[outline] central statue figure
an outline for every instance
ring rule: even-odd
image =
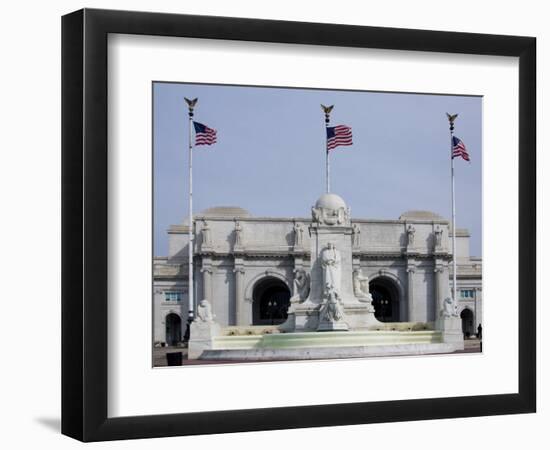
[[[331,286],[334,292],[339,295],[340,294],[341,280],[341,256],[339,252],[332,243],[328,243],[326,248],[323,249],[320,256],[321,262],[323,269],[323,286]]]

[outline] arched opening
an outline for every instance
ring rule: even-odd
[[[176,313],[171,313],[166,316],[165,320],[166,338],[166,344],[171,346],[175,345],[182,340],[181,335],[181,319]]]
[[[466,308],[461,312],[460,317],[462,320],[462,330],[465,337],[468,338],[474,334],[475,333],[474,326],[473,313],[470,309]]]
[[[369,289],[373,299],[372,303],[375,309],[375,317],[382,322],[397,322],[400,320],[399,301],[399,291],[394,281],[385,277],[379,277],[369,282]]]
[[[253,290],[253,325],[275,325],[283,323],[287,317],[287,312],[290,302],[290,290],[284,282],[274,277],[266,277],[257,282]]]

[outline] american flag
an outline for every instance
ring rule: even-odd
[[[458,157],[462,157],[465,161],[470,161],[470,158],[467,150],[463,142],[458,138],[454,136],[452,138],[452,158]]]
[[[195,137],[195,146],[202,145],[211,145],[216,143],[217,137],[217,131],[203,124],[194,121]]]
[[[347,146],[352,145],[352,128],[345,125],[339,125],[332,127],[327,127],[327,152],[339,146]]]

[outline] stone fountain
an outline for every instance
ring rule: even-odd
[[[319,359],[436,353],[450,353],[464,348],[460,319],[456,315],[456,306],[453,301],[446,301],[435,322],[418,330],[408,323],[382,323],[376,319],[368,284],[368,278],[352,265],[352,240],[354,233],[349,209],[341,197],[332,193],[326,193],[319,198],[312,209],[312,221],[309,228],[311,247],[310,271],[300,269],[295,273],[294,294],[291,298],[287,321],[264,334],[251,333],[232,335],[224,332],[209,312],[208,302],[204,301],[199,305],[197,318],[191,325],[191,338],[189,342],[189,357],[212,360],[264,360]]]

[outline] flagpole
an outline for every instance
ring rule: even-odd
[[[326,143],[326,151],[325,149],[326,157],[326,192],[329,193],[330,193],[330,172],[329,153],[328,146]]]
[[[455,209],[455,191],[454,168],[453,145],[453,141],[454,121],[457,115],[449,116],[450,143],[451,163],[451,186],[452,208],[452,243],[453,265],[453,301],[456,306],[457,299],[457,287],[456,276],[457,272],[456,263],[456,238]]]
[[[192,167],[193,141],[192,137],[194,109],[197,99],[191,101],[186,98],[189,110],[188,109],[189,123],[189,152],[188,156],[189,182],[189,197],[188,201],[189,215],[188,242],[188,319],[191,323],[194,319],[194,263],[193,259],[194,255],[193,216],[193,198]]]
[[[327,130],[329,126],[330,118],[330,113],[333,107],[332,105],[328,107],[321,105],[325,115],[325,134],[326,140],[325,149],[326,159],[325,163],[326,181],[326,192],[330,194],[330,163],[329,159],[328,138],[328,132]]]

